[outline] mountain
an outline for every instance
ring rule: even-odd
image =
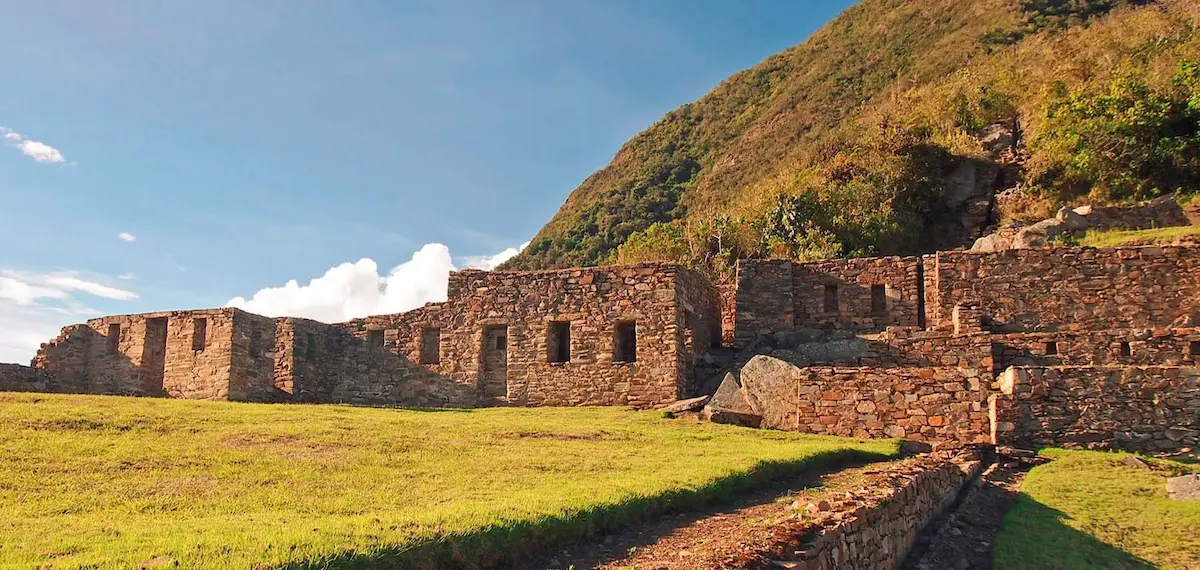
[[[802,260],[841,256],[912,253],[966,244],[987,225],[1017,219],[1042,219],[1058,205],[1074,201],[1121,202],[1177,191],[1192,192],[1190,180],[1199,180],[1200,73],[1192,62],[1200,62],[1200,0],[865,0],[838,16],[806,41],[728,78],[699,100],[676,109],[626,143],[607,166],[585,179],[524,251],[503,266],[508,269],[537,269],[654,260],[675,260],[723,275],[741,257],[784,256]]]

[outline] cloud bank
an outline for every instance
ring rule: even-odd
[[[353,263],[344,263],[330,269],[304,286],[294,279],[279,287],[261,289],[249,298],[235,297],[225,304],[269,317],[287,316],[308,318],[326,322],[338,322],[372,315],[398,313],[418,308],[429,302],[446,301],[449,272],[457,269],[448,247],[439,243],[430,243],[414,253],[411,259],[382,274],[375,260],[365,258]],[[461,261],[463,267],[490,270],[517,254],[527,243],[493,255],[464,257]]]
[[[67,161],[60,150],[40,141],[33,140],[4,126],[0,126],[0,133],[4,140],[12,144],[25,155],[40,163],[55,164],[65,163]]]
[[[14,362],[27,363],[42,343],[56,336],[63,325],[102,314],[87,306],[79,297],[83,295],[111,300],[126,301],[139,298],[135,292],[108,286],[74,272],[39,273],[13,270],[0,270],[0,362]]]

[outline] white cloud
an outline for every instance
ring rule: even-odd
[[[117,235],[120,240],[131,243],[136,241],[136,236],[130,233],[126,232],[122,232]]]
[[[491,256],[470,256],[463,258],[464,266],[468,268],[480,269],[489,271],[494,269],[501,264],[515,256],[531,243],[527,241],[519,246],[508,248],[501,252]]]
[[[32,140],[9,128],[0,126],[0,132],[5,140],[13,143],[22,153],[40,163],[57,164],[67,162],[60,150],[40,141]]]
[[[430,302],[446,301],[449,272],[456,270],[449,250],[444,244],[432,243],[424,246],[408,261],[397,266],[385,275],[380,274],[376,261],[364,258],[354,263],[344,263],[328,270],[323,276],[311,280],[304,286],[293,280],[281,287],[261,289],[249,299],[237,296],[225,305],[272,317],[289,316],[309,318],[326,322],[338,322],[370,315],[389,314],[412,310]],[[519,248],[510,248],[496,255],[464,258],[468,267],[490,269],[519,252]]]
[[[35,273],[10,270],[0,270],[0,300],[6,300],[21,305],[33,304],[42,299],[52,299],[61,300],[70,299],[73,292],[81,292],[98,297],[115,300],[131,300],[139,297],[136,293],[81,279],[73,272]]]
[[[23,153],[36,161],[40,163],[64,163],[65,159],[59,150],[44,143],[37,141],[27,140],[20,142],[18,146]]]
[[[75,272],[38,273],[12,270],[0,270],[0,362],[14,362],[27,363],[42,343],[54,338],[62,327],[101,314],[74,297],[80,293],[106,299],[127,300],[137,298],[136,293],[115,288],[82,278]]]
[[[133,273],[125,273],[118,276],[118,279],[125,280],[135,280],[137,279],[137,275]]]

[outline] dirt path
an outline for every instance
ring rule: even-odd
[[[804,528],[805,510],[820,509],[827,499],[861,501],[891,487],[889,478],[922,458],[914,458],[845,469],[833,473],[809,474],[780,480],[749,495],[740,496],[734,503],[706,512],[673,514],[649,524],[543,556],[521,568],[538,569],[674,570],[772,568],[789,568],[789,563],[772,561],[770,552],[786,558],[800,528]],[[932,522],[920,537],[902,568],[909,570],[991,568],[992,547],[1004,515],[1011,507],[1025,473],[1039,460],[1028,453],[1019,457],[1001,456],[970,485],[950,511]]]
[[[992,568],[992,550],[1003,519],[1015,500],[1021,483],[1029,469],[1040,461],[1029,454],[1022,457],[999,457],[967,491],[961,502],[944,515],[933,521],[921,535],[902,568],[906,570],[956,570]]]
[[[806,508],[812,498],[832,492],[860,496],[871,493],[871,481],[881,473],[905,460],[844,469],[835,473],[802,475],[777,481],[722,508],[699,513],[683,513],[667,516],[654,523],[637,527],[592,543],[582,544],[545,556],[523,567],[533,569],[581,570],[586,568],[656,570],[728,569],[754,567],[762,562],[760,553],[771,550],[776,544],[779,533],[799,523],[801,510]]]

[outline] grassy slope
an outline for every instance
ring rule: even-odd
[[[883,253],[902,253],[928,248],[937,236],[920,232],[937,215],[945,179],[958,163],[982,158],[972,130],[991,121],[1020,116],[1026,140],[1039,137],[1051,84],[1061,81],[1070,89],[1102,90],[1115,78],[1133,74],[1156,86],[1168,82],[1179,61],[1200,55],[1200,37],[1195,32],[1200,10],[1194,0],[1160,0],[1148,7],[1119,9],[1104,17],[1105,7],[1148,0],[975,0],[866,0],[852,7],[806,41],[726,80],[703,98],[675,110],[628,142],[610,164],[584,181],[523,253],[505,266],[517,269],[581,266],[609,260],[628,236],[660,221],[694,224],[718,214],[760,219],[780,194],[823,193],[833,184],[857,183],[869,194],[853,199],[871,210],[917,201],[918,218],[899,218],[900,227],[877,233],[859,245]],[[894,130],[926,133],[919,159],[909,164],[898,158]],[[1045,173],[1064,159],[1055,148],[1033,146],[1030,163],[1035,171]],[[1091,6],[1085,26],[1082,18],[1045,16],[1057,5]],[[985,39],[1006,34],[1016,42],[1010,45]],[[853,227],[855,218],[840,222]]]
[[[810,437],[664,419],[653,413],[611,408],[414,411],[328,406],[237,404],[156,399],[0,393],[0,560],[0,565],[129,567],[153,560],[177,560],[185,567],[248,567],[256,563],[310,565],[388,560],[423,542],[426,555],[451,542],[466,552],[507,552],[645,514],[668,501],[691,501],[726,493],[758,468],[760,474],[833,460],[832,452],[896,454],[897,442]]]
[[[679,107],[625,144],[609,165],[586,179],[569,197],[555,217],[535,236],[529,248],[506,266],[515,269],[564,267],[593,264],[604,260],[631,232],[646,229],[651,223],[683,218],[689,209],[695,214],[726,210],[738,204],[741,192],[775,172],[788,157],[799,153],[820,154],[843,122],[852,120],[860,108],[900,81],[923,81],[959,66],[967,53],[949,46],[969,44],[993,24],[1014,24],[1018,18],[1007,1],[924,0],[920,1],[868,0],[847,10],[806,42],[769,58],[753,68],[735,74],[698,101]]]
[[[1168,245],[1184,237],[1194,236],[1200,238],[1200,226],[1187,226],[1142,230],[1120,230],[1088,231],[1079,241],[1079,245],[1093,247],[1114,247],[1140,245]]]
[[[1166,498],[1165,479],[1196,467],[1167,461],[1154,461],[1164,470],[1150,470],[1125,466],[1118,461],[1124,454],[1050,449],[1042,453],[1056,460],[1033,469],[1024,480],[1018,500],[1005,519],[995,547],[995,566],[1000,569],[1048,568],[1063,569],[1120,568],[1200,568],[1200,501],[1172,501]]]

